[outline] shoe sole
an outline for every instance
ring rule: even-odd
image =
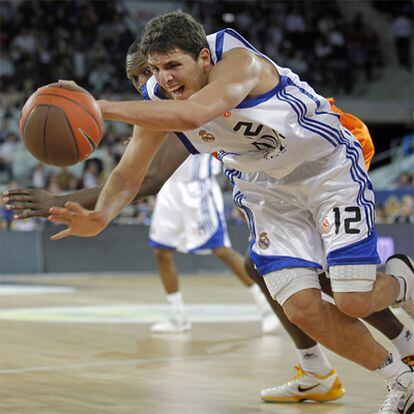
[[[279,403],[298,403],[306,401],[324,402],[336,400],[340,398],[345,394],[345,390],[342,385],[337,377],[330,391],[324,394],[312,394],[283,397],[261,396],[262,400],[266,402]]]

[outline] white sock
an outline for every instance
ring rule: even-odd
[[[301,367],[305,371],[324,376],[328,374],[332,368],[330,363],[318,343],[316,345],[310,348],[304,349],[297,349],[298,354]]]
[[[393,338],[392,342],[402,357],[403,357],[410,355],[414,355],[414,333],[405,327],[404,327],[400,334],[394,339]]]
[[[173,315],[181,317],[185,316],[185,310],[181,292],[177,291],[166,296],[168,302],[170,306],[170,309]]]
[[[403,363],[399,358],[399,356],[395,356],[391,353],[389,353],[387,358],[384,362],[376,371],[378,374],[388,382],[393,380],[403,373],[409,371],[410,367]]]
[[[252,286],[248,287],[248,289],[252,296],[259,311],[262,315],[271,311],[271,308],[264,294],[261,290],[259,286],[260,285],[254,284]]]

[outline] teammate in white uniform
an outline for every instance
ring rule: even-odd
[[[158,269],[167,297],[167,301],[170,306],[170,315],[168,320],[158,322],[151,327],[152,331],[158,333],[177,333],[191,330],[191,325],[186,315],[182,295],[179,289],[178,275],[174,263],[173,254],[174,250],[184,253],[213,254],[226,263],[229,267],[248,289],[252,295],[262,319],[262,329],[264,333],[268,333],[276,329],[279,323],[261,290],[248,276],[244,267],[240,254],[231,249],[231,244],[227,229],[224,213],[224,205],[221,190],[216,178],[222,171],[222,164],[209,154],[201,154],[188,157],[167,181],[158,193],[156,203],[151,222],[149,245],[154,248]]]
[[[356,319],[385,308],[390,304],[411,301],[414,289],[414,273],[410,258],[394,258],[387,267],[395,276],[377,273],[375,264],[379,263],[374,220],[374,198],[370,181],[366,173],[359,144],[341,124],[327,101],[288,69],[280,67],[254,49],[248,42],[232,30],[224,30],[206,38],[201,26],[186,14],[172,13],[155,18],[147,24],[142,43],[142,48],[156,77],[146,85],[149,96],[155,99],[158,84],[172,95],[174,101],[142,102],[99,102],[104,118],[139,125],[120,163],[110,176],[99,197],[95,210],[89,211],[74,203],[68,203],[64,209],[52,208],[50,221],[65,223],[69,227],[52,238],[57,239],[71,235],[93,236],[101,232],[108,224],[136,194],[151,159],[165,138],[165,131],[184,131],[195,151],[211,153],[217,151],[234,183],[235,204],[245,210],[252,236],[251,257],[274,298],[280,302],[288,318],[328,348],[372,371],[376,370],[388,383],[388,395],[378,413],[398,413],[400,408],[413,394],[414,371],[376,342],[364,325]],[[317,270],[328,267],[337,308],[321,299]]]

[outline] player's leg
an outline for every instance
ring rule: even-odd
[[[372,314],[363,319],[382,333],[389,339],[390,339],[398,351],[403,361],[411,365],[414,365],[414,335],[411,329],[407,328],[394,314],[389,308]],[[330,282],[325,273],[319,274],[319,279],[321,286],[323,292],[333,298],[333,294]]]
[[[244,208],[248,217],[254,242],[250,254],[260,274],[264,275],[265,281],[271,294],[283,307],[288,318],[313,338],[336,353],[373,371],[377,370],[382,377],[394,383],[401,376],[403,382],[410,383],[412,374],[409,367],[389,354],[372,336],[366,327],[358,320],[342,313],[333,305],[322,300],[316,269],[324,262],[321,236],[315,228],[315,223],[319,223],[330,235],[335,234],[335,220],[330,219],[325,227],[324,216],[318,218],[316,213],[323,199],[332,210],[338,181],[344,174],[339,174],[336,167],[323,164],[332,162],[337,165],[337,159],[333,157],[324,159],[317,163],[311,163],[296,170],[282,181],[273,181],[267,176],[256,174],[251,182],[250,176],[243,176],[238,180],[234,195],[236,204]],[[354,195],[359,197],[360,185],[351,186],[352,197],[341,194],[341,199],[354,200]],[[318,191],[331,187],[333,194],[325,197],[318,197]],[[370,257],[369,251],[357,247],[353,253]],[[350,173],[347,159],[342,163]],[[329,170],[338,176],[326,177]],[[346,242],[355,241],[355,232]],[[267,190],[272,186],[272,192],[261,190],[264,186]],[[337,151],[345,150],[339,146]],[[257,203],[258,198],[264,202]]]
[[[287,318],[282,307],[272,298],[263,279],[254,268],[254,266],[250,258],[246,254],[245,261],[246,269],[249,275],[260,287],[274,312],[293,341],[295,345],[299,360],[299,366],[295,367],[296,371],[296,375],[290,380],[284,384],[263,390],[261,396],[263,400],[273,402],[293,402],[300,401],[304,396],[304,392],[299,390],[305,390],[310,388],[312,390],[311,399],[317,401],[328,401],[338,399],[344,392],[340,381],[336,372],[332,367],[319,344],[310,337]]]
[[[157,248],[154,251],[158,270],[166,295],[166,299],[169,306],[169,316],[168,320],[155,323],[151,328],[151,331],[155,333],[178,333],[187,331],[191,329],[191,325],[188,321],[183,300],[182,295],[179,289],[179,284],[178,275],[175,266],[173,256],[173,250]]]
[[[178,186],[173,182],[168,182],[159,193],[153,214],[150,226],[149,239],[149,244],[153,249],[155,255],[157,267],[166,295],[166,299],[169,306],[168,316],[167,320],[155,323],[151,328],[151,332],[162,333],[178,333],[187,331],[191,329],[191,325],[187,319],[184,305],[182,295],[179,289],[179,281],[173,258],[173,252],[176,248],[179,242],[182,229],[179,209],[177,203],[176,196],[180,196]]]
[[[337,147],[330,157],[320,160],[319,165],[322,175],[317,174],[307,179],[311,189],[306,202],[314,217],[324,248],[333,293],[337,308],[331,306],[329,318],[333,321],[338,318],[338,324],[331,329],[347,330],[343,343],[347,344],[349,354],[347,358],[377,372],[388,384],[388,395],[379,412],[396,412],[401,401],[407,398],[412,391],[414,383],[414,373],[412,368],[400,361],[399,356],[394,356],[377,343],[363,325],[355,318],[368,316],[386,308],[397,300],[408,301],[414,290],[414,273],[411,266],[398,267],[396,277],[378,273],[376,267],[380,262],[377,250],[377,241],[374,218],[375,204],[371,183],[365,171],[359,148],[345,145]],[[329,333],[321,331],[321,337],[313,333],[311,325],[300,323],[302,315],[294,315],[295,309],[292,304],[298,306],[293,295],[284,307],[288,317],[293,319],[309,334],[321,343],[329,347]],[[341,349],[334,343],[332,350],[339,353]],[[352,340],[360,346],[359,350],[353,347]],[[362,355],[368,350],[370,355]]]

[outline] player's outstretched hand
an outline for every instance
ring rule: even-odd
[[[58,240],[69,236],[90,237],[97,235],[107,226],[108,222],[100,211],[90,210],[83,208],[79,203],[73,202],[66,202],[63,208],[53,207],[49,210],[50,215],[49,215],[48,220],[55,223],[67,225],[66,229],[56,234],[51,237],[52,240]]]
[[[48,217],[50,208],[54,206],[60,206],[57,197],[41,189],[13,189],[2,192],[2,203],[8,211],[15,211],[13,218],[17,220],[35,217]]]

